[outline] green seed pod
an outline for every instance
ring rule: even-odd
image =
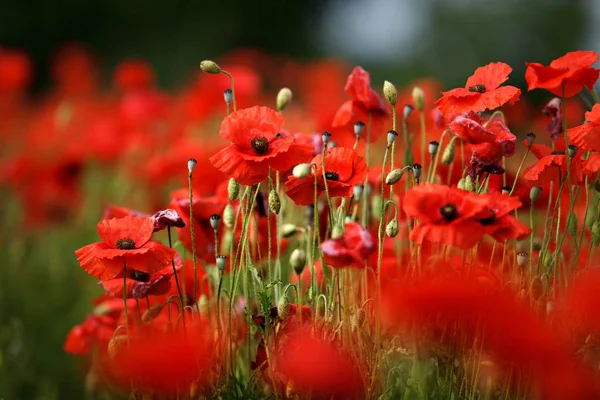
[[[399,225],[397,219],[393,218],[387,225],[385,230],[388,237],[393,238],[398,234],[399,230]]]
[[[275,214],[279,214],[279,213],[281,209],[281,202],[278,194],[275,190],[271,190],[269,194],[268,200],[269,210]]]
[[[227,228],[232,228],[234,224],[235,215],[232,204],[227,204],[224,209],[223,214],[223,222]]]
[[[456,151],[455,146],[453,142],[450,142],[446,147],[443,152],[442,155],[442,163],[445,165],[451,165],[454,160]]]
[[[288,297],[284,294],[279,300],[277,308],[278,310],[278,314],[281,319],[284,320],[288,317],[290,309],[290,302]]]
[[[568,218],[567,227],[568,232],[573,236],[571,237],[576,237],[577,235],[578,225],[578,221],[576,215],[572,212],[571,212]]]
[[[228,196],[229,200],[234,201],[236,200],[239,194],[240,189],[240,185],[234,178],[230,178],[228,185]]]
[[[289,259],[290,265],[299,276],[302,273],[306,265],[307,257],[305,251],[300,249],[295,249],[291,254]]]

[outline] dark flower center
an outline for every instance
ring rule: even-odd
[[[129,276],[130,278],[141,282],[149,282],[150,280],[150,274],[140,271],[132,269],[128,269]]]
[[[564,155],[566,154],[565,151],[553,151],[552,150],[551,155]]]
[[[326,170],[325,174],[325,178],[328,180],[337,181],[339,180],[339,176],[338,173],[334,172],[327,172]]]
[[[440,213],[444,219],[448,222],[450,222],[454,220],[458,217],[458,214],[456,205],[452,204],[446,204],[440,208]]]
[[[130,250],[135,249],[135,241],[130,238],[122,238],[117,240],[116,244],[116,248],[120,250]]]
[[[473,92],[481,93],[485,93],[486,92],[486,88],[485,85],[481,84],[478,84],[468,87],[468,91]]]
[[[496,217],[495,213],[493,211],[489,210],[491,214],[490,216],[482,219],[479,219],[480,224],[484,226],[490,225],[495,221]]]
[[[257,155],[262,155],[266,154],[269,149],[269,141],[266,137],[260,136],[252,139],[250,143],[251,147]]]

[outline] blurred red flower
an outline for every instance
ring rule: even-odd
[[[321,245],[321,249],[326,265],[336,268],[343,268],[349,266],[356,268],[364,268],[370,255],[374,252],[376,248],[371,235],[363,226],[355,222],[350,222],[345,225],[345,230],[343,235],[339,237],[326,240]]]
[[[582,150],[589,151],[600,151],[600,104],[595,104],[592,109],[592,110],[585,113],[585,119],[587,122],[568,130],[569,141],[576,145]]]
[[[591,67],[598,59],[597,53],[593,51],[576,51],[570,52],[559,58],[553,61],[546,67],[539,63],[526,63],[527,67],[525,77],[528,83],[528,90],[539,89],[545,89],[558,96],[566,98],[574,96],[582,90],[584,86],[591,90],[599,75],[600,70]]]
[[[171,279],[174,274],[173,266],[169,265],[152,274],[146,273],[131,269],[126,270],[128,275],[124,280],[123,271],[113,279],[101,281],[100,283],[103,287],[106,294],[121,298],[125,295],[126,298],[139,299],[151,295],[156,296],[168,293],[171,288]],[[181,259],[176,256],[176,270],[181,269]]]
[[[484,233],[492,236],[495,240],[503,242],[510,239],[514,239],[521,240],[525,238],[531,233],[531,229],[516,219],[512,214],[513,211],[519,208],[522,204],[518,197],[500,193],[499,191],[491,194],[483,194],[479,196],[482,200],[486,202],[486,209],[474,218],[482,225]]]
[[[580,156],[573,157],[569,162],[564,150],[555,150],[554,152],[550,146],[539,144],[541,145],[532,144],[530,150],[538,159],[536,163],[525,170],[523,178],[533,185],[538,186],[543,186],[548,185],[551,181],[558,185],[567,175],[567,167],[569,168],[570,180],[570,184],[582,184],[584,181],[583,168],[583,164]],[[522,142],[527,146],[526,141]]]

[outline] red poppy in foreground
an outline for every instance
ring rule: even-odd
[[[352,149],[339,147],[339,148],[328,149],[325,155],[325,177],[327,184],[330,197],[350,197],[353,193],[354,186],[364,184],[368,170],[365,159],[359,155]],[[298,205],[309,205],[314,203],[315,187],[315,178],[312,174],[303,178],[297,178],[291,175],[285,184],[286,194]],[[318,197],[325,192],[325,182],[323,178],[322,159],[322,154],[319,154],[310,162],[316,165],[317,185],[316,191]]]
[[[375,247],[373,239],[370,233],[361,225],[355,222],[350,222],[345,225],[345,230],[343,235],[339,237],[326,240],[321,245],[321,249],[324,258],[325,264],[335,268],[343,268],[349,266],[356,268],[364,268],[370,255],[375,251]]]
[[[522,203],[518,197],[498,192],[490,194],[483,194],[479,196],[482,200],[486,202],[486,209],[474,218],[482,225],[484,233],[491,235],[495,240],[503,242],[510,239],[514,239],[521,240],[525,238],[531,233],[531,229],[516,219],[512,214],[513,211],[521,207]]]
[[[465,249],[469,249],[482,239],[485,233],[480,224],[475,218],[479,213],[486,211],[485,201],[470,192],[442,185],[422,184],[410,189],[404,198],[403,209],[407,215],[416,219],[418,223],[410,234],[410,239],[420,245],[425,241],[444,244]]]
[[[121,298],[125,295],[126,298],[140,299],[150,295],[156,296],[168,293],[171,288],[171,279],[174,274],[173,266],[169,265],[155,273],[150,274],[131,269],[126,270],[128,275],[124,280],[123,272],[113,279],[102,281],[100,283],[103,287],[106,294]],[[181,259],[176,256],[176,270],[181,269]]]
[[[508,79],[508,75],[512,72],[512,68],[505,63],[497,62],[476,69],[475,73],[468,79],[464,88],[458,88],[442,93],[443,97],[439,99],[435,102],[439,109],[447,119],[470,110],[476,112],[488,110],[493,110],[505,104],[512,104],[518,101],[521,91],[517,88],[513,86],[499,86]]]
[[[567,54],[553,61],[546,67],[539,63],[526,63],[527,67],[525,75],[528,85],[528,90],[539,89],[545,89],[558,96],[567,98],[575,95],[581,91],[585,85],[591,91],[598,78],[600,70],[591,67],[598,59],[598,54],[593,51],[576,51],[567,53]]]
[[[296,143],[292,135],[282,135],[282,129],[285,119],[275,111],[267,107],[254,107],[243,109],[233,113],[224,119],[219,132],[222,137],[233,143],[210,158],[210,162],[221,171],[244,185],[251,185],[259,183],[267,178],[270,168],[280,171],[286,171],[298,164],[308,161],[312,155],[312,147]]]
[[[588,151],[600,151],[600,104],[595,104],[592,109],[592,110],[585,113],[585,118],[587,122],[568,130],[569,140],[583,150]]]
[[[174,250],[160,243],[151,240],[154,229],[154,223],[152,218],[127,216],[122,218],[105,219],[98,223],[97,230],[102,241],[82,247],[75,252],[81,267],[88,273],[101,280],[110,280],[122,274],[126,264],[128,271],[136,271],[148,274],[153,274],[170,264],[176,254]]]
[[[523,178],[533,185],[540,186],[544,186],[554,182],[558,185],[567,175],[567,168],[569,164],[570,184],[581,184],[584,182],[583,167],[581,157],[576,156],[569,161],[564,151],[553,151],[549,146],[543,145],[534,145],[530,146],[530,150],[539,160],[533,165],[525,170]]]

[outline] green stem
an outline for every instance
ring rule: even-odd
[[[190,171],[188,175],[189,199],[189,211],[190,215],[189,219],[191,236],[192,252],[193,257],[194,279],[194,304],[197,300],[197,257],[196,252],[194,227],[193,208],[193,202],[192,179],[192,172]]]

